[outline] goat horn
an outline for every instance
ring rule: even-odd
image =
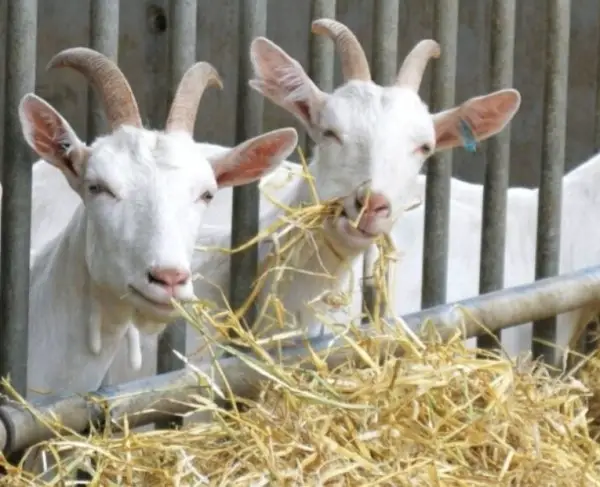
[[[130,86],[124,75],[115,63],[103,54],[85,47],[76,47],[64,50],[55,55],[47,65],[47,69],[69,67],[83,74],[94,87],[101,96],[106,113],[110,129],[114,130],[122,125],[129,125],[141,128],[142,124],[138,106]]]
[[[166,124],[166,131],[170,132],[175,131],[185,131],[192,135],[193,133],[199,104],[202,96],[206,88],[211,85],[223,88],[222,82],[216,69],[210,64],[206,62],[198,62],[191,66],[184,74],[179,84],[171,105]]]
[[[335,20],[325,18],[316,20],[312,22],[312,32],[317,35],[325,35],[334,41],[341,58],[342,70],[345,80],[347,81],[355,79],[365,81],[371,81],[371,76],[369,66],[365,53],[357,38],[348,27]]]
[[[425,69],[430,58],[439,58],[440,54],[440,46],[435,40],[427,39],[419,42],[408,54],[399,70],[395,85],[407,87],[418,92]]]

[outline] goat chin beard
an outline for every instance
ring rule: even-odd
[[[170,303],[158,303],[150,300],[136,289],[131,287],[129,297],[134,308],[134,314],[137,320],[145,324],[137,326],[145,334],[153,334],[158,332],[169,322],[175,319],[179,316],[178,310]]]
[[[137,329],[141,331],[144,335],[151,336],[160,334],[166,329],[167,323],[163,320],[156,320],[155,317],[149,317],[138,309],[135,309],[134,312],[133,321]]]
[[[336,245],[342,247],[349,253],[354,254],[358,254],[366,250],[375,240],[381,233],[368,233],[360,229],[355,227],[354,223],[347,217],[343,215],[331,220],[328,225],[330,232],[329,232]]]

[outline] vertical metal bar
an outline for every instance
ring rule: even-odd
[[[373,80],[380,85],[387,85],[393,83],[397,73],[399,13],[399,0],[375,0],[374,8],[373,27],[374,37],[372,57]],[[375,291],[374,282],[369,277],[373,270],[376,250],[373,245],[366,250],[363,267],[363,275],[366,280],[363,284],[363,307],[370,313],[374,313],[375,299]]]
[[[425,204],[426,209],[424,235],[423,264],[422,309],[446,302],[446,288],[448,248],[450,180],[452,171],[452,151],[445,151],[431,157],[428,163]],[[440,58],[433,65],[432,111],[438,111],[449,108],[454,104],[455,96],[456,63],[457,51],[458,15],[459,4],[457,0],[435,0],[434,38],[441,44],[442,52]]]
[[[504,284],[504,265],[507,194],[509,182],[510,158],[510,126],[487,141],[487,164],[485,176],[483,199],[479,293],[486,293],[502,288]],[[491,70],[491,89],[495,90],[510,87],[513,81],[514,47],[515,33],[515,0],[493,0],[492,7]],[[478,339],[478,346],[482,348],[492,348],[498,345],[492,336],[483,336]],[[499,340],[500,333],[496,336]]]
[[[120,0],[91,0],[90,7],[90,47],[95,50],[105,55],[118,64],[119,22],[119,12]],[[87,125],[87,139],[89,144],[98,136],[106,131],[106,123],[103,108],[98,96],[93,88],[89,85],[87,95],[88,102]],[[82,470],[77,470],[77,480],[84,481],[91,480],[90,474]],[[110,369],[108,369],[102,381],[101,386],[109,385],[112,381]]]
[[[22,97],[27,93],[35,90],[37,22],[37,0],[8,1],[7,14],[6,95],[5,100],[4,161],[3,168],[2,223],[0,275],[0,377],[9,376],[13,387],[21,394],[26,394],[27,378],[29,297],[29,259],[31,204],[31,181],[32,175],[31,154],[24,141],[18,114],[18,106]]]
[[[102,53],[118,64],[119,17],[119,8],[120,0],[92,0],[90,7],[90,47],[95,50]],[[98,136],[106,130],[106,124],[102,105],[94,89],[90,86],[87,94],[88,102],[87,140],[89,144]],[[107,385],[111,383],[110,370],[108,370],[103,378],[102,385]]]
[[[7,42],[6,43],[7,19],[7,2],[0,2],[0,57],[3,61],[0,65],[0,175],[1,175],[4,153],[4,148],[3,137],[4,131],[5,109],[4,101],[5,89],[5,75],[4,71],[6,64]]]
[[[249,46],[254,37],[266,34],[267,14],[267,0],[243,0],[240,4],[240,62],[238,78],[238,105],[236,127],[236,139],[238,143],[261,133],[262,125],[264,101],[263,97],[249,87],[248,81],[252,76],[252,68],[249,56]],[[232,248],[238,247],[256,235],[259,229],[258,211],[259,207],[259,195],[258,182],[234,188],[233,193],[232,231],[231,242]],[[238,309],[247,299],[256,276],[258,259],[256,245],[231,256],[229,300],[233,310]],[[247,327],[255,321],[255,308],[251,306],[244,318]]]
[[[398,52],[399,4],[398,0],[375,0],[374,8],[373,31],[375,36],[373,46],[372,65],[373,77],[375,82],[381,85],[387,85],[393,83],[396,77]]]
[[[564,172],[564,162],[566,135],[566,123],[570,22],[570,0],[548,0],[548,21],[544,112],[544,125],[541,175],[539,197],[535,277],[539,279],[556,275],[559,270],[560,252],[562,179]],[[541,356],[549,363],[554,364],[556,360],[554,348],[537,341],[556,342],[556,317],[534,323],[534,342],[532,346],[534,358]]]
[[[323,36],[311,35],[310,40],[309,52],[310,64],[309,71],[311,78],[320,89],[327,92],[333,91],[334,73],[334,43]],[[320,18],[329,18],[334,19],[336,11],[336,0],[311,0],[311,17],[313,21]]]
[[[170,10],[169,17],[170,30],[169,61],[170,91],[173,95],[185,72],[196,60],[197,25],[197,0],[171,0],[169,6]],[[168,326],[158,339],[157,350],[157,373],[164,373],[182,368],[184,364],[174,355],[173,349],[185,355],[186,345],[186,322],[181,319]],[[166,423],[160,422],[155,425],[159,428],[165,428],[174,424],[183,425],[182,419],[179,418]]]
[[[334,87],[334,64],[335,58],[334,43],[323,36],[315,35],[311,34],[309,46],[309,74],[311,78],[320,89],[329,93],[333,91]],[[336,0],[311,0],[311,19],[328,18],[334,19],[336,16]],[[301,132],[299,135],[299,145],[303,148],[307,161],[312,158],[314,147],[310,138]]]
[[[118,63],[119,25],[119,10],[120,0],[92,0],[90,7],[90,47],[112,59],[116,63]],[[95,138],[106,130],[106,123],[103,109],[98,96],[90,85],[88,89],[88,111],[87,132],[88,142],[91,142]]]

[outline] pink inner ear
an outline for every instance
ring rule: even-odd
[[[61,143],[64,139],[66,135],[60,119],[53,112],[43,109],[40,111],[34,109],[28,112],[29,120],[33,127],[32,134],[32,142],[37,153],[45,157],[51,158],[55,160],[60,160],[64,165],[73,175],[78,176],[77,172],[74,167],[71,160],[67,156]]]
[[[220,173],[217,177],[217,182],[220,186],[242,181],[251,180],[260,178],[267,168],[269,168],[272,157],[281,149],[281,140],[272,140],[274,141],[264,142],[252,146],[238,155],[239,161],[235,166]]]
[[[497,132],[506,120],[508,114],[511,110],[513,103],[511,96],[499,95],[481,101],[472,107],[463,114],[463,118],[469,125],[478,139],[487,136],[491,133]]]
[[[454,145],[460,142],[460,135],[458,123],[459,123],[459,117],[449,117],[438,125],[436,128],[436,146],[443,147],[450,145]],[[470,123],[467,119],[466,121]]]
[[[31,111],[28,115],[33,128],[32,133],[32,140],[35,147],[38,152],[48,154],[57,154],[61,148],[59,143],[61,131],[60,128],[60,121],[56,119],[55,115],[51,113],[42,113],[35,111]]]

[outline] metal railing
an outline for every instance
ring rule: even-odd
[[[159,421],[164,422],[171,421],[194,408],[188,398],[193,394],[214,399],[214,388],[223,391],[229,390],[238,397],[254,398],[259,391],[256,385],[266,378],[246,360],[236,357],[220,358],[218,374],[212,361],[197,362],[194,368],[188,368],[113,386],[105,386],[86,397],[79,394],[48,397],[32,401],[36,415],[18,403],[9,402],[0,406],[0,451],[8,455],[50,438],[54,432],[44,424],[43,419],[52,419],[75,431],[83,432],[91,422],[104,421],[106,411],[110,411],[111,422],[119,423],[126,415],[128,427],[133,428]],[[555,314],[576,309],[596,300],[600,292],[600,265],[565,275],[543,279],[531,284],[495,291],[482,296],[442,305],[402,317],[407,326],[416,326],[427,320],[438,329],[442,340],[451,337],[459,326],[467,337],[482,336],[485,332],[480,325],[484,322],[488,331],[497,332],[522,322],[548,318]],[[334,335],[324,335],[310,340],[311,351],[304,345],[278,350],[272,355],[274,360],[296,364],[304,358],[302,367],[311,368],[310,354],[327,350],[326,361],[331,371],[349,359],[361,360],[360,352],[352,347],[336,347]],[[385,335],[377,334],[382,350],[389,350],[399,357],[404,349],[395,346],[393,337],[386,343]],[[212,386],[200,386],[198,370],[213,381]]]

